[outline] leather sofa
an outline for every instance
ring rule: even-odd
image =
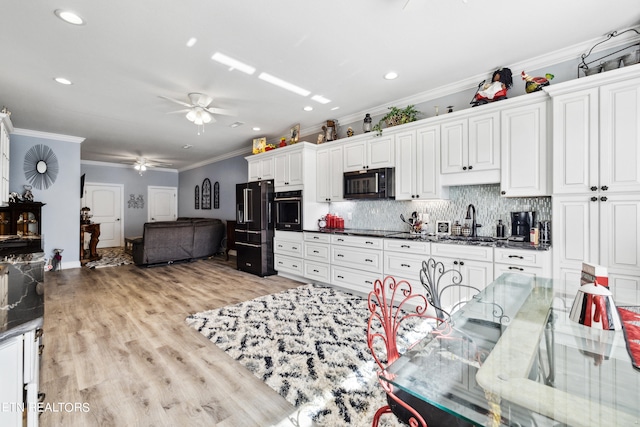
[[[204,218],[186,218],[182,217],[175,221],[164,221],[144,223],[143,237],[132,242],[133,261],[137,265],[169,264],[174,262],[187,261],[209,257],[222,251],[222,242],[226,229],[224,224],[220,219]]]

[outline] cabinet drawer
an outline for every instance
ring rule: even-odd
[[[300,242],[285,240],[278,238],[274,238],[274,254],[284,254],[302,257],[303,251],[303,242]]]
[[[394,239],[384,239],[384,251],[391,251],[417,255],[430,255],[430,243],[428,242],[410,240]]]
[[[521,266],[544,267],[544,261],[548,258],[549,252],[545,251],[511,249],[507,248],[495,248],[494,254],[496,263],[497,263]]]
[[[304,256],[305,260],[313,260],[323,262],[330,262],[330,245],[326,244],[314,243],[305,243],[304,248]]]
[[[350,246],[363,248],[376,249],[383,249],[382,239],[363,236],[337,235],[331,235],[331,243],[335,245]]]
[[[435,243],[431,245],[431,254],[434,258],[445,257],[462,259],[467,260],[472,260],[493,262],[493,247],[485,247],[457,244]]]
[[[304,237],[304,241],[309,242],[330,243],[331,241],[331,234],[319,233],[307,232],[303,233]]]
[[[299,258],[295,258],[276,254],[274,256],[274,266],[275,270],[295,274],[302,276],[303,274],[303,260]]]
[[[422,266],[422,262],[427,260],[429,256],[415,255],[411,255],[399,253],[387,252],[385,250],[384,257],[384,275],[386,276],[390,275],[397,278],[404,277],[419,281],[419,277]]]
[[[495,263],[494,268],[495,272],[494,273],[495,278],[497,278],[501,275],[505,273],[515,273],[524,275],[532,277],[544,277],[544,272],[543,268],[523,265],[519,265],[505,264]]]
[[[349,247],[332,246],[331,251],[331,263],[337,265],[354,268],[374,273],[382,274],[382,251],[360,249]]]
[[[333,266],[332,264],[331,271],[331,284],[362,292],[367,294],[373,290],[373,285],[376,280],[382,280],[383,278],[380,274],[370,273],[343,267]]]
[[[331,277],[330,264],[310,261],[305,260],[303,266],[304,264],[304,277],[310,279],[319,281],[325,283],[330,283]]]

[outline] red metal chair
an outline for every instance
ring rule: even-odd
[[[418,412],[394,393],[393,385],[381,378],[391,375],[386,371],[386,367],[397,360],[400,356],[397,344],[397,338],[402,322],[410,318],[434,318],[427,314],[428,302],[424,295],[413,293],[411,285],[405,281],[396,282],[395,278],[388,276],[382,281],[376,280],[374,284],[374,290],[369,293],[368,300],[368,305],[370,312],[367,328],[367,343],[379,368],[378,375],[379,382],[387,394],[387,405],[380,408],[376,413],[373,420],[372,426],[377,427],[381,416],[387,413],[393,413],[402,421],[413,427],[427,427],[425,420]],[[379,340],[383,342],[386,352],[386,357],[379,357],[375,344]]]

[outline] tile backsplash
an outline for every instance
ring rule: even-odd
[[[409,231],[409,226],[401,221],[400,217],[402,213],[406,219],[411,216],[412,212],[425,213],[429,215],[429,232],[435,231],[435,222],[439,220],[448,220],[453,224],[457,219],[463,225],[469,203],[476,207],[477,223],[483,226],[477,230],[479,236],[495,236],[497,222],[500,218],[507,227],[507,233],[510,234],[510,211],[536,211],[536,221],[551,220],[551,197],[506,198],[500,196],[500,184],[492,184],[488,185],[480,185],[449,187],[449,200],[423,201],[368,200],[336,202],[330,204],[329,211],[342,216],[345,220],[345,228],[388,230]]]

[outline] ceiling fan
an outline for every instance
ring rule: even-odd
[[[172,98],[164,96],[159,96],[162,98],[183,106],[188,108],[170,112],[173,113],[186,113],[186,118],[198,126],[198,136],[201,128],[204,133],[204,124],[210,123],[216,121],[213,115],[223,115],[234,116],[237,114],[233,111],[219,108],[211,106],[213,98],[205,94],[193,92],[188,94],[189,102],[182,101]]]
[[[149,159],[143,157],[139,157],[132,161],[125,161],[121,163],[132,164],[134,168],[138,172],[141,177],[145,171],[149,168],[156,167],[168,167],[172,165],[171,163],[167,163],[149,160]]]

